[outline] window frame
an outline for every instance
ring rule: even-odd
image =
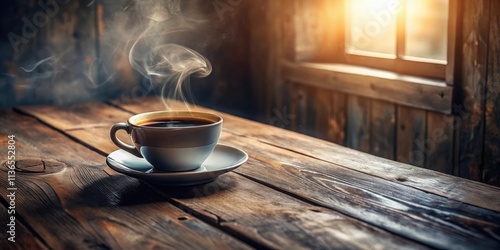
[[[396,54],[395,58],[388,58],[367,56],[356,54],[351,54],[346,51],[346,44],[347,26],[349,19],[346,6],[348,0],[338,0],[343,11],[339,12],[339,16],[336,21],[339,28],[335,43],[339,45],[333,52],[331,60],[332,63],[339,63],[367,67],[375,69],[385,70],[401,74],[438,79],[444,79],[448,85],[453,85],[453,71],[455,58],[455,54],[457,22],[457,0],[449,0],[448,17],[448,23],[447,60],[447,64],[434,63],[424,59],[406,60],[404,55],[405,49],[405,8],[407,0],[401,0],[403,5],[397,15]]]

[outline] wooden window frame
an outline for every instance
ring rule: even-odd
[[[450,0],[449,5],[447,57],[447,64],[437,64],[414,61],[403,60],[401,54],[405,49],[398,45],[397,52],[400,56],[394,59],[375,58],[345,53],[345,0],[315,0],[305,3],[304,1],[296,0],[294,9],[295,19],[295,37],[294,44],[295,52],[292,58],[285,58],[281,65],[281,74],[285,81],[296,82],[309,85],[320,86],[331,90],[383,100],[412,107],[449,114],[452,110],[453,92],[456,71],[457,37],[457,20],[460,6],[458,0]],[[326,8],[332,8],[332,2],[337,11],[324,14]],[[332,26],[325,23],[335,23],[336,30],[332,32]],[[297,36],[303,36],[307,43],[302,41]],[[404,31],[398,30],[398,39]],[[305,28],[314,27],[314,30],[302,30]],[[349,79],[356,79],[363,82],[354,82]],[[385,93],[379,90],[385,90],[389,90]],[[399,15],[400,19],[404,15]],[[301,23],[305,21],[307,25]]]
[[[395,72],[402,74],[439,79],[446,79],[447,69],[448,65],[453,68],[454,56],[454,52],[456,37],[456,30],[457,0],[449,0],[447,37],[448,35],[447,50],[447,58],[445,63],[441,63],[431,59],[416,58],[413,60],[409,60],[410,56],[405,56],[405,52],[406,6],[408,0],[400,0],[402,5],[397,15],[396,54],[394,58],[388,58],[367,56],[352,54],[347,52],[345,47],[346,35],[348,31],[347,26],[349,23],[349,16],[345,15],[341,18],[344,20],[339,20],[341,29],[336,43],[341,44],[333,54],[333,62],[362,66]],[[348,0],[342,0],[342,9],[344,9],[344,15],[347,11],[346,5]],[[449,85],[453,85],[450,81]]]

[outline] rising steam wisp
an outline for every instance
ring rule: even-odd
[[[131,47],[129,54],[129,62],[133,68],[149,80],[152,89],[156,91],[161,97],[166,109],[172,109],[168,104],[168,99],[175,99],[181,101],[189,110],[188,99],[192,97],[188,91],[187,95],[185,92],[189,87],[190,76],[205,77],[211,73],[212,67],[209,61],[199,53],[187,47],[172,43],[164,42],[170,36],[174,36],[178,33],[188,30],[192,27],[180,13],[180,1],[167,1],[168,4],[161,6],[164,8],[153,8],[153,12],[149,7],[143,15],[150,20],[148,26],[138,37]]]

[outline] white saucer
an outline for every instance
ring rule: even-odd
[[[220,175],[235,169],[247,161],[248,155],[243,151],[239,149],[225,145],[218,144],[212,153],[202,165],[201,167],[193,171],[181,172],[155,172],[152,165],[143,158],[139,158],[123,150],[117,150],[108,155],[106,159],[107,165],[114,170],[121,173],[149,182],[162,185],[177,186],[197,185],[215,180]]]

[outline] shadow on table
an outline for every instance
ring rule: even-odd
[[[82,203],[81,205],[94,207],[111,206],[128,206],[140,204],[160,202],[168,201],[170,199],[187,199],[200,198],[220,195],[235,187],[237,183],[234,177],[226,177],[222,176],[211,182],[199,185],[191,186],[165,186],[147,183],[124,175],[113,175],[93,181],[92,183],[85,186],[76,195],[71,198],[74,203]]]
[[[163,194],[171,198],[180,199],[189,199],[206,197],[222,195],[229,191],[237,186],[237,182],[235,176],[226,174],[219,177],[213,181],[206,183],[198,185],[188,186],[166,186],[151,184],[147,184],[150,185]]]

